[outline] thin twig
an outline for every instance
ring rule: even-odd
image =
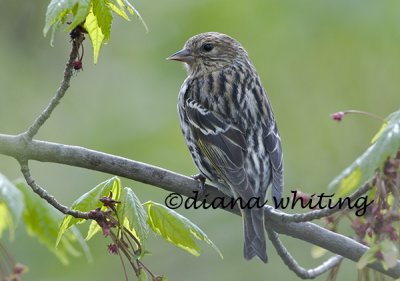
[[[119,245],[117,236],[111,231],[110,230],[110,235],[113,241],[117,247],[117,252],[122,265],[125,279],[127,281],[129,280],[127,272],[123,258],[121,254],[121,251]]]
[[[373,113],[368,112],[359,110],[347,110],[342,113],[347,114],[356,114],[365,115],[381,121],[384,122],[386,122],[385,118],[382,117]]]
[[[38,185],[35,181],[32,176],[28,165],[28,161],[24,160],[20,160],[21,171],[27,183],[32,189],[38,195],[45,200],[52,206],[64,214],[74,216],[72,217],[78,218],[89,219],[93,219],[90,212],[82,212],[68,208],[68,207],[61,204],[56,200],[54,196],[50,195],[47,191]]]
[[[270,240],[274,246],[278,254],[291,271],[295,272],[297,276],[303,279],[312,279],[326,272],[334,267],[342,261],[343,257],[338,255],[332,257],[327,260],[320,265],[312,269],[306,269],[300,266],[298,263],[289,252],[283,244],[279,238],[278,234],[269,227],[266,227],[267,232]]]
[[[129,229],[124,226],[123,227],[122,236],[122,240],[125,236],[129,235],[134,241],[137,246],[138,249],[136,251],[135,249],[129,238],[127,238],[129,244],[133,251],[133,255],[142,254],[142,247],[140,241],[133,235]]]
[[[33,123],[23,135],[24,135],[27,140],[32,140],[33,138],[38,132],[41,127],[51,115],[53,111],[59,103],[62,98],[65,94],[70,85],[70,81],[72,76],[74,72],[73,63],[79,55],[79,50],[83,40],[84,40],[84,36],[82,32],[80,35],[72,39],[72,49],[67,63],[64,72],[64,76],[60,86],[57,91],[54,97],[50,101],[50,102],[40,115],[37,117]]]
[[[5,276],[6,276],[10,273],[8,272],[12,272],[12,269],[16,262],[15,261],[11,254],[10,254],[6,248],[0,241],[0,277]],[[2,257],[4,254],[4,258],[5,262],[3,264],[3,257]]]
[[[138,265],[139,265],[145,269],[150,275],[153,281],[154,280],[155,280],[156,277],[146,265],[139,260],[137,260]]]
[[[10,267],[11,267],[16,264],[16,260],[14,258],[4,245],[1,242],[0,244],[0,252],[3,252],[5,257],[9,263]]]

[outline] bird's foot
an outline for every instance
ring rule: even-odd
[[[197,181],[198,181],[199,185],[199,195],[203,195],[205,191],[205,187],[206,177],[205,177],[201,174],[197,174],[199,175],[193,175],[192,178]]]

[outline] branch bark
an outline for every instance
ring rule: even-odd
[[[7,155],[16,159],[36,160],[42,162],[50,162],[84,168],[119,176],[155,186],[171,192],[178,193],[190,197],[198,190],[198,182],[191,178],[158,167],[143,163],[77,146],[73,146],[36,140],[28,141],[21,135],[8,135],[0,134],[0,154]],[[285,221],[281,211],[276,210],[271,207],[265,207],[266,224],[277,232],[319,246],[339,255],[356,262],[368,248],[352,239],[330,231],[312,223],[306,222],[291,222]],[[396,266],[386,271],[378,261],[368,266],[393,278],[400,278],[400,261],[397,261]],[[199,197],[200,200],[205,200],[210,204],[216,197],[225,197],[222,193],[212,186],[206,185],[207,196]],[[232,213],[239,214],[238,209],[224,209]]]

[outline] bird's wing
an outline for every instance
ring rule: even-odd
[[[279,202],[281,198],[283,190],[283,157],[281,143],[281,139],[275,121],[267,127],[269,128],[264,128],[264,145],[266,149],[270,156],[270,161],[272,169],[272,196]]]
[[[186,114],[197,142],[198,147],[202,153],[209,161],[222,179],[226,181],[229,185],[233,186],[237,195],[244,198],[255,196],[253,190],[249,188],[247,175],[244,168],[244,159],[247,148],[247,144],[243,133],[238,127],[233,124],[226,122],[218,113],[210,111],[197,102],[189,99],[186,103]]]

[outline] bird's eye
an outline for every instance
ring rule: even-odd
[[[214,45],[211,43],[205,43],[202,47],[204,51],[209,52],[214,48]]]

